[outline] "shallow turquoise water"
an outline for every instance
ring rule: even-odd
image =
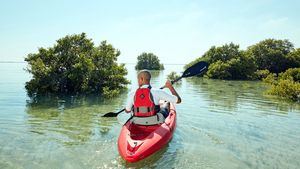
[[[31,101],[26,95],[23,84],[31,78],[24,71],[25,63],[0,63],[0,168],[82,168],[229,168],[300,168],[300,108],[299,103],[293,103],[262,95],[266,88],[261,82],[238,81],[228,81],[201,79],[184,79],[181,84],[174,85],[182,97],[183,101],[177,108],[178,115],[177,128],[172,140],[164,149],[147,159],[135,164],[128,164],[119,157],[116,144],[121,125],[128,119],[128,114],[122,114],[117,118],[100,118],[104,113],[113,110],[117,111],[124,106],[126,98],[126,92],[116,99],[104,101],[100,98],[83,98],[73,97],[45,99],[36,103]],[[162,86],[168,73],[174,70],[178,72],[182,71],[182,65],[165,65],[166,71],[153,72],[153,86],[158,87]],[[127,64],[129,72],[128,78],[133,82],[127,87],[132,88],[136,83],[134,65]]]

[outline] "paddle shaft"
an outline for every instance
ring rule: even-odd
[[[116,113],[116,116],[122,112],[125,111],[125,108]]]
[[[172,85],[184,77],[180,76],[180,77],[172,81],[171,82]],[[164,86],[159,89],[164,89],[165,86]]]

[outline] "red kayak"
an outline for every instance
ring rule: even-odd
[[[123,159],[129,162],[136,162],[145,158],[156,152],[165,146],[171,139],[173,135],[174,131],[176,127],[176,111],[174,105],[170,103],[170,112],[164,123],[155,125],[147,126],[138,125],[133,123],[129,120],[122,128],[118,140],[118,147],[119,153]]]

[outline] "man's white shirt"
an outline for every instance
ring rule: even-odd
[[[173,103],[176,103],[178,99],[177,96],[172,95],[160,89],[151,88],[151,90],[150,90],[152,94],[154,103],[155,105],[159,105],[159,101],[161,100],[166,101]],[[132,107],[134,103],[134,97],[137,89],[135,90],[133,90],[128,94],[126,106],[126,111],[131,111]],[[140,87],[142,88],[146,88],[150,86],[148,85],[144,85]]]

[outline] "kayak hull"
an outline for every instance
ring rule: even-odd
[[[176,127],[176,112],[175,108],[173,104],[170,105],[170,110],[169,114],[164,123],[158,125],[146,126],[136,125],[129,121],[123,125],[118,140],[118,147],[119,153],[123,159],[129,162],[136,162],[141,160],[151,155],[159,150],[165,146],[171,139],[173,135],[174,131]]]

